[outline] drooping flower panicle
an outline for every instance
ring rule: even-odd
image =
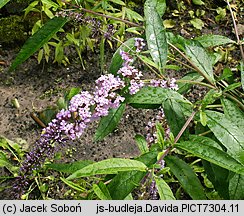
[[[118,93],[128,85],[129,92],[128,93],[132,95],[137,93],[145,84],[141,79],[143,75],[141,71],[132,66],[133,58],[126,52],[122,50],[120,54],[124,62],[122,67],[118,72],[118,77],[111,74],[103,75],[95,81],[96,86],[93,92],[83,91],[71,98],[67,111],[63,109],[56,115],[56,118],[51,121],[46,128],[43,129],[40,139],[36,142],[34,147],[31,152],[27,153],[26,158],[20,169],[21,175],[16,180],[14,187],[16,194],[18,198],[25,193],[28,188],[30,179],[29,177],[33,176],[33,170],[37,169],[44,162],[46,158],[52,157],[56,151],[66,144],[68,140],[74,140],[81,137],[87,127],[88,127],[89,123],[102,117],[108,115],[110,108],[118,108],[121,103],[126,99]],[[171,79],[170,83],[163,80],[152,80],[149,86],[166,87],[176,90],[177,86],[175,79]],[[136,52],[140,52],[145,45],[144,41],[140,38],[136,38],[135,41]],[[163,111],[157,115],[157,120],[162,120]],[[148,131],[154,127],[156,123],[151,123],[148,127]],[[147,137],[148,142],[153,142],[154,138]]]

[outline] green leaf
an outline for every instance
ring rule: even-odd
[[[175,45],[182,50],[184,50],[185,42],[186,44],[187,40],[181,36],[177,34],[178,35],[175,35],[171,32],[166,32],[166,37],[168,42],[174,45]]]
[[[238,126],[243,132],[244,128],[244,112],[242,110],[241,111],[237,105],[228,99],[223,98],[222,100],[221,98],[221,102],[223,106],[225,116],[234,124]]]
[[[131,193],[127,195],[124,199],[125,200],[133,200],[133,197]]]
[[[2,151],[0,151],[0,167],[5,167],[11,165],[11,164],[8,160],[7,155]]]
[[[59,110],[66,109],[68,108],[68,103],[66,102],[64,97],[60,97],[60,99],[59,97],[56,103]]]
[[[132,32],[130,33],[141,35],[141,32],[139,32],[143,29],[140,27],[131,27],[129,28],[125,28],[127,29],[124,31],[128,32]]]
[[[175,198],[170,188],[166,182],[161,178],[155,178],[156,184],[161,201],[162,200],[175,200]]]
[[[84,160],[82,161],[78,161],[71,163],[66,163],[68,164],[62,163],[57,163],[45,164],[45,165],[47,168],[55,170],[61,172],[70,174],[75,172],[89,165],[95,163],[92,161],[88,160]]]
[[[224,80],[224,79],[229,82],[232,83],[230,82],[234,82],[229,78],[233,78],[233,73],[229,67],[225,67],[223,70],[222,74],[221,75],[218,79],[219,80]]]
[[[26,60],[53,37],[55,33],[59,31],[62,26],[67,22],[67,19],[59,17],[53,17],[55,18],[51,19],[41,28],[32,36],[27,40],[20,51],[15,59],[12,63],[9,70],[11,71]]]
[[[126,104],[124,103],[122,103],[119,107],[114,109],[110,109],[109,114],[106,116],[102,117],[99,123],[99,125],[95,133],[94,141],[100,141],[110,133],[116,128],[125,110]]]
[[[70,187],[80,192],[86,192],[87,190],[79,185],[62,177],[60,177],[61,180]]]
[[[130,194],[134,189],[135,188],[140,185],[140,183],[143,178],[147,173],[139,171],[128,171],[130,172],[126,172],[120,173],[114,177],[108,185],[108,189],[110,192],[111,196],[113,200],[122,200]],[[146,166],[150,166],[155,163],[156,163],[158,154],[157,151],[151,151],[145,154],[144,154],[135,160],[137,160],[143,162]]]
[[[45,4],[49,6],[49,7],[53,7],[55,9],[59,8],[59,5],[55,3],[51,0],[41,0],[43,4]]]
[[[149,150],[147,142],[145,138],[144,137],[144,136],[138,134],[135,136],[135,140],[141,153],[141,154],[145,154],[145,153],[149,152]]]
[[[106,186],[103,182],[99,182],[98,186],[97,184],[93,184],[93,189],[96,195],[102,200],[112,200],[111,196]]]
[[[68,92],[66,92],[65,96],[65,100],[68,101],[70,101],[72,97],[80,93],[81,92],[81,88],[77,87],[75,87],[71,88]]]
[[[244,198],[244,175],[236,174],[230,179],[229,184],[229,189],[230,199],[233,200],[243,200]]]
[[[226,8],[224,8],[218,7],[216,10],[216,11],[218,14],[219,15],[215,16],[215,21],[218,22],[221,20],[223,20],[226,16]]]
[[[215,189],[222,198],[228,200],[229,198],[229,177],[230,171],[226,169],[216,165],[204,160],[202,160],[202,161],[204,168],[204,169],[207,174],[208,179],[211,181],[214,186]]]
[[[174,98],[170,98],[170,96],[168,100],[167,98],[162,104],[165,115],[168,123],[170,127],[170,131],[173,133],[174,137],[176,137],[184,125],[186,121],[183,111],[180,104]],[[183,138],[187,138],[189,132],[187,128],[181,137]]]
[[[123,1],[119,0],[108,0],[111,2],[124,6],[126,5]]]
[[[183,96],[176,92],[172,90],[167,88],[155,87],[144,87],[138,92],[134,95],[129,98],[127,102],[132,106],[137,106],[143,108],[144,108],[143,105],[156,105],[160,106],[163,102],[170,98],[179,101],[177,102],[187,103],[191,103],[185,99],[184,98]]]
[[[202,110],[200,110],[200,120],[201,124],[205,127],[207,124],[207,118],[206,113]]]
[[[145,56],[141,55],[139,55],[140,58],[144,63],[154,67],[154,68],[158,69],[158,65],[152,61],[152,60]]]
[[[167,19],[163,21],[163,24],[166,29],[168,29],[173,28],[176,24],[176,22],[172,19]]]
[[[165,132],[163,127],[161,123],[157,122],[156,123],[156,133],[157,141],[159,144],[162,150],[164,147],[164,132]]]
[[[30,11],[41,12],[36,8],[35,7],[37,4],[38,6],[39,1],[34,1],[30,3],[26,9],[25,7],[24,12],[25,10],[24,18],[26,18],[26,16]],[[35,23],[41,24],[41,20],[39,20]],[[35,27],[35,24],[33,28],[32,27],[32,32]]]
[[[244,149],[244,141],[243,130],[239,129],[237,125],[232,123],[224,114],[218,112],[212,111],[206,111],[207,117],[208,117],[207,124],[210,129],[214,134],[217,139],[226,147],[228,153],[235,159],[240,162],[244,164],[244,160],[241,159],[241,155]]]
[[[198,69],[203,73],[205,78],[209,80],[211,83],[215,83],[214,77],[213,74],[213,70],[211,61],[211,57],[208,54],[204,48],[198,45],[192,44],[190,44],[185,46],[185,52],[186,54]]]
[[[102,174],[116,174],[119,172],[129,171],[136,170],[143,171],[145,172],[147,168],[145,164],[141,162],[135,160],[116,158],[111,158],[113,159],[108,159],[95,163],[89,165],[75,172],[67,178],[67,180],[71,180],[76,178]]]
[[[234,43],[236,42],[224,36],[220,35],[205,34],[207,35],[203,35],[195,38],[194,40],[196,40],[201,43],[202,46],[205,47],[209,47],[218,46],[230,43]]]
[[[219,166],[229,170],[240,174],[244,174],[244,166],[242,165],[228,154],[222,150],[214,146],[218,145],[216,142],[211,139],[207,137],[192,136],[190,140],[191,141],[187,141],[175,144],[175,147],[177,147],[193,154],[194,155],[203,159]]]
[[[115,75],[122,66],[123,62],[123,59],[121,58],[120,51],[122,51],[122,50],[126,52],[127,52],[131,49],[134,48],[135,44],[135,38],[130,38],[130,39],[123,43],[117,50],[113,55],[111,63],[109,68],[109,72]]]
[[[156,9],[160,17],[162,17],[163,16],[165,12],[167,7],[166,6],[166,0],[153,0],[156,1]]]
[[[125,8],[126,16],[127,16],[129,20],[135,20],[136,22],[141,21],[143,21],[144,20],[142,16],[138,13],[128,8]]]
[[[170,171],[174,174],[179,181],[184,190],[190,195],[192,199],[197,200],[205,200],[206,198],[203,188],[199,180],[196,175],[192,169],[187,163],[180,159],[174,156],[166,156],[165,159],[166,164],[170,167]]]
[[[38,113],[38,116],[41,121],[46,125],[54,119],[57,113],[58,112],[57,107],[49,107],[44,110]]]
[[[212,89],[210,89],[206,95],[204,97],[201,103],[201,106],[203,110],[205,109],[207,105],[212,104],[218,99],[221,97],[222,93],[220,90]]]
[[[148,48],[150,52],[150,54],[155,63],[159,66],[160,69],[163,69],[166,64],[167,57],[168,47],[166,39],[166,35],[165,30],[162,24],[162,20],[159,15],[157,11],[155,6],[155,2],[151,1],[152,0],[147,0],[145,3],[144,7],[144,11],[146,23],[146,36]]]
[[[190,22],[194,27],[195,28],[201,30],[202,30],[203,26],[204,28],[204,23],[201,19],[197,18],[193,18],[195,19],[191,19]]]
[[[0,0],[0,9],[10,1],[11,0]]]
[[[195,72],[192,72],[187,74],[182,78],[179,80],[187,80],[201,82],[204,78],[202,76]],[[179,88],[177,92],[181,94],[185,93],[191,88],[193,84],[192,84],[185,82],[179,82],[177,83]]]
[[[193,0],[193,2],[192,0],[193,4],[198,5],[204,5],[204,2],[201,0]]]
[[[239,82],[235,82],[237,83],[234,83],[230,85],[227,86],[224,90],[224,92],[230,91],[240,87],[242,84]]]

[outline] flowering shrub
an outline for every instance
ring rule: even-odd
[[[145,19],[146,43],[142,38],[130,39],[120,46],[112,58],[109,74],[104,75],[97,79],[95,88],[93,92],[83,91],[75,95],[71,99],[67,110],[62,109],[43,131],[40,138],[31,152],[27,153],[26,158],[20,167],[20,174],[15,180],[14,188],[18,198],[25,199],[30,192],[30,185],[38,172],[42,169],[43,163],[68,142],[81,137],[84,131],[92,121],[98,120],[109,125],[114,120],[110,128],[97,127],[102,139],[116,127],[127,104],[135,108],[156,109],[158,114],[149,121],[146,127],[147,138],[139,134],[134,136],[141,154],[133,159],[113,158],[96,162],[79,161],[72,164],[59,164],[51,163],[44,165],[49,168],[67,174],[67,178],[60,178],[63,182],[80,193],[85,190],[76,182],[85,177],[92,178],[98,175],[99,179],[91,183],[92,186],[83,198],[88,200],[90,195],[97,199],[131,199],[136,198],[159,199],[180,199],[179,194],[184,190],[185,197],[193,199],[243,199],[244,171],[244,159],[243,155],[244,147],[243,129],[244,107],[242,100],[243,94],[243,81],[238,83],[229,83],[225,75],[215,78],[213,67],[217,62],[209,52],[213,46],[223,45],[235,42],[225,37],[216,35],[205,35],[194,40],[189,40],[166,32],[162,24],[161,17],[164,11],[158,9],[158,5],[165,8],[165,2],[147,0],[144,7]],[[188,63],[187,67],[194,71],[187,74],[180,80],[166,78],[165,73],[168,55],[174,53],[175,51]],[[193,104],[186,97],[193,84],[203,86],[208,89],[208,93]],[[143,74],[135,65],[135,59],[139,59],[159,77],[157,79],[143,80]],[[142,52],[147,42],[148,52]],[[239,63],[242,71],[244,63]],[[177,191],[172,191],[175,186]]]
[[[133,95],[139,91],[144,85],[143,79],[141,81],[142,72],[137,70],[133,65],[132,67],[133,59],[129,54],[121,49],[120,54],[122,59],[124,60],[122,68],[118,72],[119,75],[115,77],[113,74],[103,75],[95,81],[96,85],[93,93],[83,91],[73,96],[67,110],[62,109],[61,111],[57,113],[56,118],[51,121],[46,128],[44,128],[40,139],[36,142],[35,147],[32,151],[27,154],[26,159],[21,166],[20,170],[24,175],[19,178],[16,185],[14,188],[19,191],[19,195],[23,194],[25,188],[29,186],[27,174],[28,176],[43,163],[47,157],[51,157],[69,140],[74,140],[80,138],[90,122],[91,122],[109,114],[109,110],[118,108],[125,99],[125,97],[119,95],[117,92],[122,90],[126,87],[125,83],[128,82],[129,86],[129,94]],[[149,86],[159,87],[174,89],[178,89],[175,79],[172,79],[167,87],[167,82],[163,80],[151,80]],[[142,38],[135,38],[135,42],[136,52],[140,52],[145,45]],[[153,142],[153,137],[147,138],[149,142]],[[160,110],[159,115],[163,118],[162,112],[164,111]],[[155,126],[155,124],[151,123],[151,127]],[[122,78],[118,77],[121,73]],[[156,119],[159,120],[160,116]]]

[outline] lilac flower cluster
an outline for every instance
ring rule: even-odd
[[[165,117],[164,112],[162,108],[160,108],[155,118],[152,118],[151,121],[148,122],[146,128],[145,126],[146,133],[147,131],[146,139],[148,143],[148,145],[150,145],[155,142],[157,142],[156,128],[156,124],[157,122],[164,126],[165,134],[165,140],[168,139],[170,133],[170,129],[168,125],[167,124]]]
[[[156,182],[154,179],[151,183],[150,187],[149,188],[149,193],[152,200],[158,200],[159,196],[158,198],[158,190],[156,186]]]
[[[150,86],[157,87],[167,88],[177,91],[179,89],[175,78],[173,78],[168,81],[162,79],[158,80],[151,80],[150,82]]]
[[[75,23],[79,24],[80,25],[85,25],[90,27],[92,32],[91,35],[94,38],[100,35],[101,33],[101,22],[99,19],[87,16],[83,16],[85,15],[83,13],[70,10],[63,10],[65,11],[60,11],[55,14],[55,16],[60,17],[67,18]],[[108,38],[109,37],[114,33],[113,24],[112,26],[111,24],[107,26],[107,31],[108,32],[104,33],[104,36]]]
[[[19,199],[29,185],[29,178],[26,177],[33,175],[33,170],[37,169],[45,160],[45,159],[53,156],[55,152],[61,148],[69,140],[73,140],[80,137],[90,122],[108,114],[110,108],[117,108],[125,99],[114,91],[125,86],[124,82],[119,77],[115,77],[111,74],[100,76],[100,78],[96,82],[96,86],[94,91],[91,95],[88,91],[84,91],[76,95],[70,100],[70,104],[67,110],[61,110],[56,116],[56,118],[51,121],[46,128],[44,128],[40,139],[36,142],[33,150],[27,154],[26,158],[20,169],[22,175],[18,177],[14,185],[15,192]]]
[[[127,85],[129,85],[129,93],[132,95],[138,92],[144,85],[144,83],[141,79],[142,73],[133,66],[132,67],[133,59],[127,52],[121,51],[121,56],[124,61],[122,68],[118,72],[122,77],[111,75],[113,74],[104,75],[95,81],[96,86],[92,93],[85,91],[83,91],[76,95],[70,100],[70,104],[67,110],[61,110],[56,116],[56,118],[51,121],[46,128],[44,128],[40,139],[36,142],[32,151],[27,154],[26,159],[23,163],[20,169],[22,175],[19,176],[13,186],[17,195],[21,196],[28,188],[31,180],[30,178],[33,174],[33,170],[38,169],[45,159],[53,156],[57,150],[66,144],[68,140],[73,140],[80,137],[89,124],[89,123],[109,114],[109,109],[118,107],[126,99],[116,92],[122,89]],[[177,90],[177,85],[175,84],[175,80],[172,79],[169,83],[162,81],[153,81],[149,84],[152,86],[162,86]],[[135,46],[138,53],[145,45],[142,39],[138,38],[135,42]],[[155,120],[162,121],[164,118],[163,110],[161,110]],[[148,126],[148,131],[155,127],[154,118]],[[148,137],[148,142],[153,142],[152,138]]]
[[[141,71],[140,71],[133,66],[130,64],[132,64],[134,60],[133,60],[132,56],[129,55],[129,53],[122,50],[121,49],[120,54],[122,59],[124,60],[123,65],[118,72],[119,75],[120,73],[123,77],[128,78],[129,78],[130,82],[129,83],[129,92],[131,95],[135,94],[144,86],[144,82],[141,79],[142,75],[143,76]],[[136,51],[139,52],[142,50],[145,45],[144,40],[141,38],[137,38],[136,37],[135,42]]]
[[[104,34],[104,37],[108,39],[110,39],[113,34],[114,34],[115,30],[113,25],[112,24],[108,24],[110,25],[107,25],[107,30]]]
[[[67,10],[65,11],[60,11],[55,14],[56,17],[59,17],[68,18],[72,20],[76,20],[75,21],[80,23],[84,21],[84,14],[82,13],[76,12],[71,10]]]
[[[143,39],[141,38],[136,38],[135,41],[136,52],[140,52],[146,45]]]
[[[110,74],[106,75],[104,75],[99,78],[96,82],[96,84],[94,96],[94,103],[96,104],[95,111],[92,117],[94,119],[98,119],[96,118],[108,115],[109,109],[112,108],[117,108],[125,99],[126,98],[122,97],[114,92],[115,90],[122,89],[125,85],[124,81],[123,81],[118,77],[114,77],[114,75]]]

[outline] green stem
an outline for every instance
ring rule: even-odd
[[[207,131],[206,131],[202,133],[197,135],[198,136],[203,136],[208,134],[212,132],[213,131],[209,130]]]
[[[236,102],[243,111],[244,111],[244,107],[243,103],[242,103],[237,99],[228,93],[224,92],[223,95],[224,95],[228,98]]]
[[[239,46],[242,58],[243,63],[244,61],[244,53],[241,41],[240,40],[238,30],[235,19],[232,9],[230,5],[229,0],[226,0],[227,3],[230,11],[234,27],[235,34],[237,39],[237,42]]]
[[[190,123],[193,119],[197,111],[193,111],[189,118],[187,120],[182,128],[176,137],[173,144],[166,149],[162,156],[158,159],[157,163],[158,163],[163,160],[164,157],[167,156],[171,149],[173,148],[174,144],[176,144],[186,129]]]
[[[210,84],[211,85],[215,88],[216,88],[215,84],[198,68],[184,53],[175,46],[169,42],[167,43],[174,49],[188,62],[194,69],[195,70],[205,78]]]
[[[96,12],[85,8],[81,8],[80,6],[72,5],[71,4],[71,3],[66,2],[66,4],[70,4],[68,5],[75,7],[80,10],[91,14],[95,14],[94,15],[106,18],[116,20],[127,24],[133,26],[137,27],[141,27],[144,28],[144,27],[138,24],[131,22],[127,20],[111,16]]]
[[[194,68],[189,65],[186,64],[181,61],[169,56],[167,57],[172,60],[173,61],[174,61],[183,65],[187,68],[191,69],[192,70],[196,70]]]
[[[178,83],[189,83],[203,86],[213,89],[217,89],[215,87],[209,84],[201,82],[190,80],[185,80],[181,79],[176,81]]]
[[[220,108],[224,107],[220,104],[216,104],[218,105],[207,105],[206,108]]]

